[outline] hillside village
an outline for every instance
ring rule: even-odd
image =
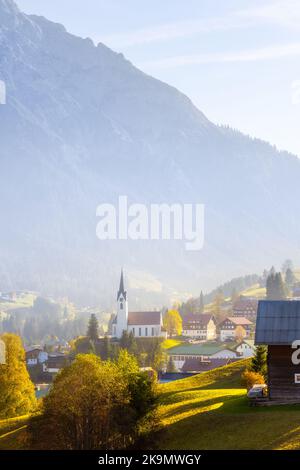
[[[212,302],[205,304],[203,294],[197,299],[193,299],[181,305],[174,305],[171,309],[129,312],[130,294],[126,289],[123,271],[122,270],[116,297],[115,313],[106,315],[108,323],[99,323],[100,314],[93,314],[91,309],[85,310],[85,319],[95,318],[97,333],[95,339],[81,334],[68,340],[63,337],[59,338],[51,328],[51,324],[43,343],[31,343],[25,340],[26,364],[31,377],[37,388],[48,389],[42,384],[50,384],[60,370],[73,361],[78,352],[88,352],[92,347],[100,357],[107,358],[112,357],[121,346],[135,353],[142,367],[153,368],[158,373],[161,382],[175,380],[201,373],[253,356],[255,352],[254,338],[258,301],[265,298],[268,293],[267,279],[276,275],[273,267],[269,272],[265,272],[257,283],[239,292],[234,288],[231,296],[225,297],[219,288]],[[0,315],[5,331],[18,332],[6,323],[10,310],[7,306],[14,306],[18,301],[22,312],[30,302],[34,302],[35,294],[26,292],[0,294],[0,305],[7,307]],[[292,269],[291,263],[287,262],[280,277],[285,280],[286,298],[298,299],[299,285],[297,271]],[[46,310],[49,304],[40,302]],[[63,310],[66,317],[67,307]],[[88,328],[86,322],[84,334]],[[38,314],[43,317],[43,310]],[[62,322],[66,324],[66,318]]]
[[[274,423],[282,418],[285,429],[292,429],[299,414],[300,398],[298,385],[300,378],[299,366],[290,364],[290,343],[281,336],[284,330],[288,338],[293,338],[300,334],[300,329],[292,324],[295,318],[300,317],[299,284],[297,271],[288,266],[285,273],[272,269],[266,273],[265,279],[239,292],[235,290],[230,297],[224,297],[219,289],[212,302],[206,303],[202,292],[199,298],[168,309],[148,311],[130,311],[130,290],[126,290],[126,279],[122,270],[116,289],[115,313],[109,314],[106,326],[99,323],[96,313],[86,310],[88,322],[85,335],[81,335],[67,341],[48,332],[46,344],[25,344],[24,362],[32,384],[35,398],[38,402],[56,393],[59,382],[74,369],[74,381],[78,380],[77,366],[83,367],[85,362],[100,358],[102,367],[114,367],[123,361],[122,370],[135,368],[135,373],[147,378],[147,387],[155,385],[159,398],[159,419],[166,432],[160,443],[160,448],[184,449],[189,448],[260,448],[259,435],[266,434],[263,441],[268,448],[273,448],[272,440],[279,438],[279,432],[266,429],[259,419],[265,412],[257,414],[257,409],[271,406]],[[0,421],[0,450],[12,445],[11,436],[24,436],[24,423],[32,419],[16,413],[16,419]],[[3,305],[15,305],[18,301],[24,310],[36,298],[34,293],[1,294]],[[0,341],[0,367],[5,367],[7,362],[6,348],[17,336],[5,333]],[[188,441],[185,435],[190,433],[190,426],[206,427],[209,431]],[[237,429],[239,421],[244,441],[230,440],[230,426]],[[300,446],[297,439],[278,441],[278,446]],[[287,410],[284,415],[275,405],[295,406],[292,416]],[[255,404],[250,424],[244,416],[250,413],[251,406]],[[218,434],[215,420],[222,422],[222,434]],[[155,425],[149,413],[152,432],[156,437]],[[234,410],[236,417],[228,421],[228,413]],[[251,437],[250,428],[256,431],[258,437]],[[268,348],[268,365],[266,370],[266,344]],[[9,313],[9,309],[2,313],[4,320]],[[208,423],[208,412],[211,413],[211,427]],[[47,307],[47,303],[39,301],[39,305]],[[187,304],[193,307],[187,312]],[[17,438],[15,446],[20,446]]]

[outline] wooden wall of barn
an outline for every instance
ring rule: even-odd
[[[300,374],[300,365],[294,365],[292,362],[292,354],[295,350],[288,346],[268,346],[268,376],[269,398],[274,399],[287,400],[291,399],[300,401],[300,384],[295,383],[295,374]]]

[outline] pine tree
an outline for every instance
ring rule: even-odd
[[[90,340],[95,341],[99,338],[99,326],[97,318],[95,314],[92,314],[89,321],[87,333],[87,336]]]
[[[287,297],[287,289],[285,284],[282,278],[282,276],[280,272],[277,272],[275,276],[275,284],[277,299],[275,300],[279,300],[286,299]]]
[[[296,279],[294,273],[291,268],[289,268],[286,270],[285,277],[285,282],[288,287],[288,288],[292,288],[296,281]]]
[[[231,301],[233,305],[239,298],[239,294],[236,288],[234,287],[231,292]]]
[[[267,371],[267,350],[265,346],[257,346],[255,350],[255,354],[252,359],[250,367],[250,370],[254,372],[259,373],[265,377],[266,377]]]
[[[205,303],[204,305],[204,300],[203,291],[201,290],[199,302],[199,312],[202,314],[204,311]]]
[[[268,276],[266,286],[266,296],[268,300],[279,300],[286,299],[287,295],[287,288],[282,278],[281,273],[272,273]]]
[[[169,373],[173,373],[177,371],[174,361],[172,356],[171,355],[167,365],[167,372]]]
[[[112,347],[110,341],[110,339],[106,336],[104,337],[103,348],[103,360],[107,360],[112,359]]]

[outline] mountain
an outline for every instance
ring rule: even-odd
[[[187,97],[172,87],[145,74],[125,59],[102,44],[95,46],[91,40],[72,36],[65,28],[42,17],[23,14],[12,0],[0,0],[0,79],[6,83],[6,105],[0,105],[0,161],[1,165],[0,204],[1,217],[0,246],[0,290],[15,289],[29,289],[56,296],[69,295],[71,299],[83,303],[99,303],[109,309],[114,303],[120,267],[124,266],[127,275],[132,305],[150,307],[211,288],[229,278],[257,271],[289,257],[299,261],[300,162],[297,157],[278,150],[265,142],[250,138],[234,130],[216,126],[199,111]],[[186,251],[182,241],[99,241],[96,236],[96,207],[102,202],[115,203],[120,195],[127,195],[131,203],[205,203],[205,243],[202,251]]]

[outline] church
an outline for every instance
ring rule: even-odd
[[[134,336],[143,338],[150,337],[167,337],[167,332],[163,329],[162,314],[158,311],[150,311],[128,312],[128,299],[126,290],[124,288],[124,282],[123,271],[122,269],[119,289],[117,295],[117,314],[112,325],[112,336],[118,338],[122,338],[123,331],[132,332]]]

